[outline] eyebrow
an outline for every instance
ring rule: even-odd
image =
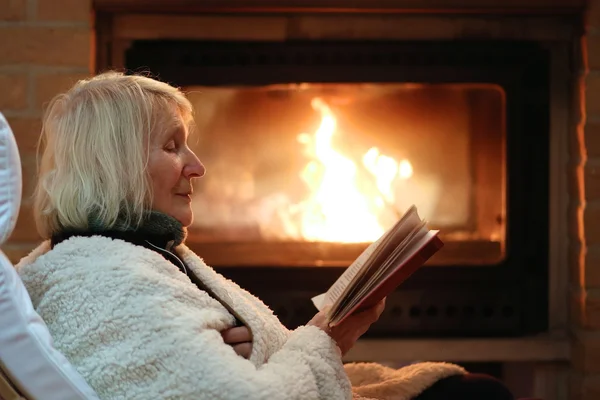
[[[184,124],[180,124],[178,123],[172,127],[169,132],[169,138],[174,137],[172,136],[182,135],[186,140],[189,135],[189,131]]]

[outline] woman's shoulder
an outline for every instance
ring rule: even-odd
[[[16,266],[18,270],[32,264],[53,260],[65,262],[74,257],[79,258],[95,258],[99,255],[105,256],[109,258],[120,255],[134,255],[140,251],[134,247],[138,247],[121,240],[114,240],[110,238],[102,236],[74,236],[52,247],[49,239],[43,242],[29,254],[22,259]]]
[[[161,256],[155,252],[140,246],[118,239],[114,239],[103,236],[74,236],[51,248],[48,241],[44,242],[25,257],[16,265],[16,269],[22,277],[33,274],[41,273],[47,277],[53,273],[70,274],[86,273],[85,275],[94,276],[99,275],[108,276],[121,273],[127,270],[142,270],[146,269],[168,274],[177,274],[178,270]]]
[[[121,240],[98,236],[89,237],[73,237],[58,244],[51,250],[46,242],[22,260],[17,266],[17,271],[36,305],[42,297],[63,296],[74,297],[79,296],[94,297],[105,300],[117,296],[139,296],[152,298],[153,296],[179,293],[199,297],[193,292],[200,292],[175,266],[156,252]]]

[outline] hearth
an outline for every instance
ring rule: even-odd
[[[130,71],[145,70],[187,90],[197,112],[198,141],[191,144],[209,169],[206,177],[197,183],[193,203],[197,220],[190,230],[189,245],[224,274],[263,299],[290,328],[306,322],[315,312],[309,298],[327,289],[343,269],[413,202],[432,226],[441,229],[446,247],[389,298],[386,312],[368,334],[372,336],[506,336],[540,332],[548,329],[548,287],[550,55],[545,45],[526,41],[321,41],[295,40],[272,42],[186,40],[134,40],[125,52],[124,65]]]

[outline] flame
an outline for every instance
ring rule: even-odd
[[[321,98],[314,98],[311,102],[312,108],[321,113],[321,123],[313,135],[303,133],[297,136],[297,141],[304,146],[305,154],[310,160],[303,169],[300,176],[310,191],[310,197],[303,203],[300,224],[301,235],[305,240],[316,241],[355,242],[369,242],[375,240],[383,234],[387,228],[380,220],[381,211],[395,202],[395,184],[400,180],[407,180],[413,175],[412,164],[405,159],[398,162],[393,158],[381,154],[376,147],[371,148],[362,156],[362,166],[333,148],[332,142],[337,130],[337,120],[329,106]]]

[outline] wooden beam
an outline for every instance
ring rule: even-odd
[[[278,14],[163,14],[125,13],[112,15],[104,13],[102,21],[108,21],[113,25],[97,25],[99,32],[112,39],[126,40],[164,39],[246,41],[270,41],[281,42],[287,40],[396,40],[449,40],[472,39],[475,34],[488,39],[509,40],[559,41],[570,40],[576,33],[578,24],[573,22],[578,18],[573,16],[551,15],[486,16],[484,26],[480,15],[398,14],[317,14],[282,15]]]
[[[147,13],[270,13],[442,13],[513,14],[571,14],[583,12],[588,0],[93,0],[95,10],[104,12],[119,13],[141,12]]]

